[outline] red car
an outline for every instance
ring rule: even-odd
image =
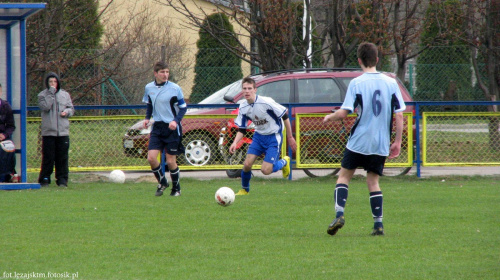
[[[324,69],[302,69],[267,72],[251,76],[257,82],[257,94],[261,96],[267,96],[282,104],[288,104],[315,103],[319,104],[332,103],[342,103],[349,83],[352,79],[363,73],[361,69],[338,68],[326,68]],[[183,140],[186,150],[184,157],[180,156],[180,163],[200,166],[211,163],[227,164],[219,149],[218,141],[222,128],[227,126],[227,119],[215,118],[193,118],[185,117],[183,121]],[[142,128],[142,120],[129,129],[123,139],[125,152],[127,156],[145,157],[147,153],[147,145],[150,131]],[[203,100],[198,104],[226,104],[242,102],[241,79],[221,89]],[[340,107],[322,106],[299,106],[292,107],[291,116],[294,120],[296,113],[328,113]],[[189,109],[187,115],[230,114],[235,108],[228,109],[222,106],[221,108],[198,109]],[[403,97],[405,101],[413,101],[403,84],[398,80]],[[383,73],[396,79],[395,73]],[[407,106],[407,112],[413,112],[413,106]],[[341,132],[343,126],[339,124],[338,131]],[[292,123],[292,127],[294,130],[296,124]]]

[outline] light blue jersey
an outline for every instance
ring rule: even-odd
[[[180,108],[187,108],[187,104],[185,102],[183,98],[183,94],[182,90],[178,85],[174,83],[169,81],[162,85],[157,85],[154,81],[146,85],[145,92],[142,102],[147,103],[151,102],[153,107],[152,116],[155,121],[160,121],[168,123],[175,119],[178,113]]]
[[[351,132],[347,145],[347,149],[360,154],[369,155],[373,155],[388,156],[390,148],[390,139],[392,127],[393,113],[405,111],[406,107],[400,90],[396,80],[385,75],[386,74],[378,73],[365,73],[351,81],[348,88],[344,102],[341,108],[353,112],[357,107],[357,112],[358,116],[355,123],[352,128]]]

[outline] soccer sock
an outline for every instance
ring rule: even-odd
[[[335,204],[336,218],[338,218],[344,215],[344,210],[348,196],[348,185],[344,184],[337,184],[335,189],[334,196]]]
[[[179,190],[180,190],[180,185],[179,181],[180,173],[179,167],[178,167],[174,170],[170,170],[170,175],[172,182],[172,189]]]
[[[282,169],[285,165],[286,167],[286,161],[283,159],[281,159],[279,160],[273,164],[273,171],[272,171],[273,173],[278,171]]]
[[[241,175],[242,188],[249,192],[250,188],[250,181],[252,174],[252,172],[250,171],[246,172],[242,170]]]
[[[374,228],[378,228],[383,227],[382,221],[383,215],[383,196],[381,191],[377,191],[375,192],[370,192],[370,203],[374,220]]]
[[[156,178],[159,184],[166,185],[168,185],[168,181],[166,177],[165,177],[163,172],[161,168],[161,165],[157,165],[159,166],[155,168],[152,168],[152,171]]]

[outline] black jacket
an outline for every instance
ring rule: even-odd
[[[11,137],[15,129],[16,128],[12,109],[10,105],[7,101],[2,99],[1,101],[0,110],[0,133],[4,134],[6,137],[6,139],[11,139]]]

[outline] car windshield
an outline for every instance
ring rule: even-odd
[[[241,81],[243,80],[239,80],[217,91],[203,100],[198,103],[201,104],[225,104],[224,96],[227,96],[232,98],[236,96],[237,94],[241,92]]]

